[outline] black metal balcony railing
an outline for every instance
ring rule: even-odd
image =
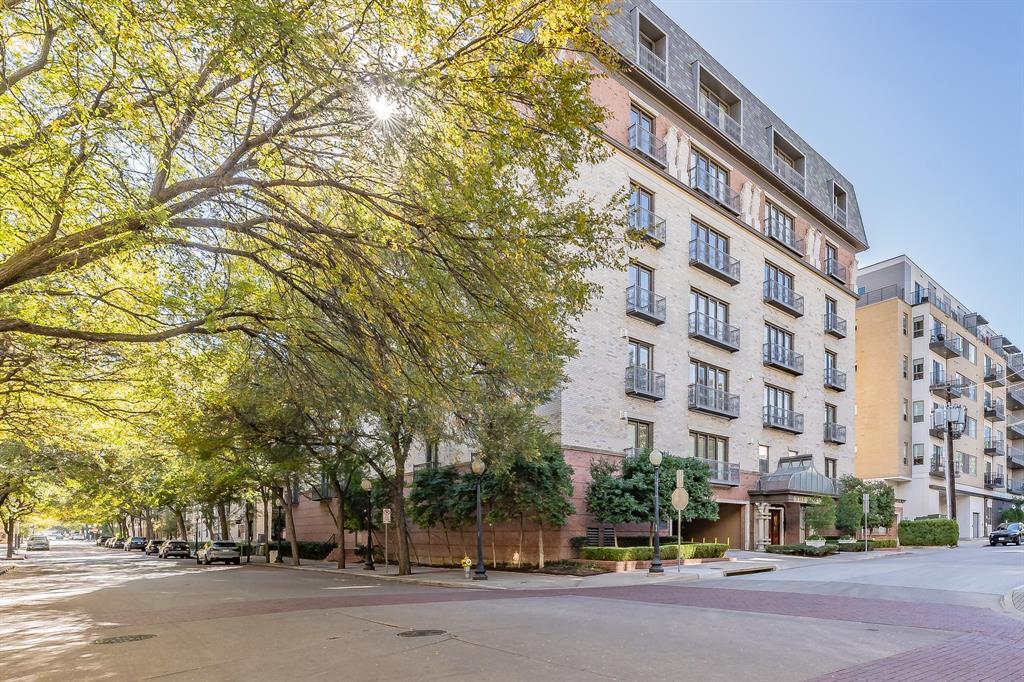
[[[1008,423],[1007,422],[1006,433],[1007,438],[1011,440],[1017,440],[1024,439],[1024,419],[1019,419]]]
[[[666,83],[667,67],[665,60],[641,43],[638,47],[638,65],[656,80],[662,83]]]
[[[740,484],[740,468],[739,464],[721,460],[692,457],[691,458],[705,463],[710,468],[710,481],[712,484],[736,486]]]
[[[948,390],[950,397],[959,398],[962,394],[962,387],[955,377],[950,377],[943,371],[931,372],[930,383],[930,391],[937,396],[944,399]]]
[[[706,342],[732,352],[740,350],[740,332],[739,328],[726,323],[699,312],[691,312],[689,316],[689,336]]]
[[[1024,449],[1008,446],[1006,450],[1007,466],[1011,468],[1024,468]]]
[[[847,210],[837,205],[834,205],[833,210],[833,217],[840,225],[845,226],[847,225]]]
[[[662,400],[665,396],[665,375],[647,368],[634,366],[629,366],[625,371],[625,390],[627,394],[651,400]]]
[[[846,391],[847,379],[846,373],[841,371],[834,367],[826,367],[824,371],[824,387],[839,391]]]
[[[993,386],[1001,386],[1005,385],[1004,371],[1002,365],[991,365],[986,368],[983,381],[988,385]]]
[[[984,475],[984,487],[992,489],[1004,487],[1005,481],[1004,475],[990,472],[986,472]]]
[[[1011,381],[1024,381],[1024,354],[1018,353],[1008,356],[1006,366],[1008,379]]]
[[[770,406],[763,407],[763,425],[770,428],[787,431],[794,433],[803,433],[804,429],[804,414],[782,408]]]
[[[1003,401],[998,399],[990,399],[984,401],[984,414],[985,418],[994,421],[1003,421],[1005,418],[1005,410]]]
[[[797,294],[789,287],[779,282],[770,280],[764,282],[763,289],[763,295],[764,301],[796,317],[801,317],[804,313],[804,300],[802,296]]]
[[[824,313],[824,331],[838,338],[845,338],[847,334],[847,323],[845,319],[840,317],[834,313]]]
[[[945,472],[946,464],[944,456],[932,456],[931,458],[929,471],[930,475],[941,478],[945,478]]]
[[[789,348],[777,343],[765,343],[763,346],[763,364],[781,369],[794,375],[802,375],[804,372],[804,359],[802,355]]]
[[[1013,411],[1024,409],[1024,386],[1009,387],[1006,392],[1006,400],[1007,408]]]
[[[959,339],[952,337],[946,330],[933,330],[929,342],[929,349],[947,359],[960,356],[961,351]]]
[[[741,124],[727,113],[723,112],[718,103],[712,101],[702,94],[699,97],[699,111],[702,116],[716,127],[738,143],[741,141],[742,129]]]
[[[1005,455],[1005,447],[1003,439],[986,438],[984,442],[984,453],[989,455],[1000,456]]]
[[[1012,478],[1007,481],[1007,491],[1013,494],[1024,495],[1024,479],[1013,480]]]
[[[713,246],[707,242],[698,239],[690,240],[689,249],[690,264],[731,284],[738,284],[740,280],[740,262],[725,251]]]
[[[690,186],[709,197],[735,214],[740,214],[739,195],[722,179],[716,175],[711,173],[705,168],[694,166],[689,171]]]
[[[847,430],[845,425],[829,422],[824,423],[824,431],[823,438],[825,442],[839,444],[845,444],[847,441]]]
[[[651,291],[634,285],[627,288],[626,293],[626,312],[630,315],[660,325],[666,321],[666,300],[664,296],[660,296]]]
[[[773,170],[791,186],[804,194],[806,185],[805,180],[805,176],[792,166],[787,163],[776,154],[773,153]]]
[[[628,130],[629,144],[630,148],[663,167],[667,165],[666,144],[658,138],[654,132],[640,127],[636,124],[632,124]]]
[[[765,234],[775,241],[781,244],[789,249],[799,256],[804,256],[804,240],[798,238],[794,229],[786,224],[780,219],[767,216],[764,220],[764,226]]]
[[[667,236],[666,220],[657,215],[649,209],[639,206],[632,206],[629,213],[629,229],[641,235],[639,236],[657,247],[664,246]]]
[[[690,384],[688,394],[689,408],[693,410],[727,417],[731,419],[739,417],[739,396],[714,387],[700,384]]]
[[[824,265],[824,272],[830,277],[845,285],[847,281],[848,271],[845,265],[844,265],[834,258],[826,258]]]

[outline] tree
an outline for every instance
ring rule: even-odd
[[[465,498],[466,486],[459,485],[459,475],[454,466],[444,467],[429,467],[415,472],[408,498],[408,516],[415,524],[428,531],[428,546],[430,545],[429,529],[438,526],[442,527],[447,553],[447,560],[450,565],[454,562],[451,547],[449,528],[461,526],[468,505]],[[428,561],[432,562],[432,557],[428,557]]]
[[[573,490],[573,469],[566,463],[561,447],[552,438],[541,450],[537,460],[526,460],[520,469],[522,486],[519,496],[527,516],[538,528],[538,567],[543,568],[545,564],[544,554],[543,533],[545,526],[557,528],[564,526],[571,514],[575,513],[575,509],[570,500]]]
[[[1024,522],[1024,498],[1020,497],[1015,497],[1011,501],[1009,506],[1003,510],[1001,517],[1002,522]]]
[[[840,493],[836,513],[836,528],[854,536],[864,526],[863,493],[869,493],[869,510],[867,522],[868,527],[890,527],[896,518],[894,490],[882,482],[866,482],[851,475],[841,477],[839,484]]]
[[[823,532],[836,527],[836,504],[832,497],[828,496],[820,496],[815,498],[813,502],[805,507],[804,516],[804,521],[807,528],[813,529],[814,534],[819,535]]]
[[[614,530],[616,524],[633,522],[641,513],[638,500],[631,494],[627,492],[627,487],[622,477],[617,475],[620,470],[619,463],[597,458],[591,464],[591,481],[587,489],[585,497],[587,508],[598,523],[612,525],[614,546],[618,546],[617,535]]]

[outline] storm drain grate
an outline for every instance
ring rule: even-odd
[[[138,634],[134,635],[125,635],[94,640],[92,644],[100,645],[107,644],[116,644],[120,643],[144,640],[157,637],[156,635],[150,634]]]
[[[397,636],[402,637],[423,637],[436,636],[446,634],[446,631],[434,629],[424,629],[420,630],[410,630],[397,633]]]

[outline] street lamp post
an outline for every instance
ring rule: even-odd
[[[376,570],[373,559],[372,538],[372,497],[371,492],[373,483],[368,479],[364,478],[361,482],[360,486],[367,494],[367,534],[366,555],[364,563],[364,570]]]
[[[482,476],[486,468],[484,461],[479,457],[474,458],[471,464],[471,470],[476,476],[476,518],[477,564],[474,573],[473,580],[487,580],[486,570],[483,555],[483,525],[481,488]]]
[[[662,462],[663,456],[661,452],[652,450],[649,456],[649,460],[654,468],[654,526],[653,549],[653,556],[649,570],[649,574],[660,574],[664,572],[661,559],[660,550],[659,493],[660,466]]]

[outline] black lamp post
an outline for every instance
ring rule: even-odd
[[[364,478],[361,482],[360,486],[367,494],[367,535],[366,554],[364,564],[364,570],[375,570],[373,557],[372,538],[372,497],[371,492],[373,484],[369,479]]]
[[[664,572],[661,559],[660,550],[660,525],[659,492],[660,467],[663,457],[661,452],[652,450],[649,456],[649,460],[654,468],[654,526],[653,549],[653,556],[649,570],[649,574],[660,574]]]
[[[487,580],[486,570],[483,555],[483,526],[481,490],[482,476],[487,466],[480,457],[475,457],[471,464],[471,470],[476,476],[476,518],[477,564],[474,571],[473,580]]]

